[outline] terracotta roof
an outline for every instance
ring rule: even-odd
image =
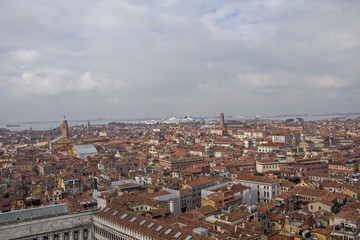
[[[246,175],[242,175],[234,179],[242,181],[247,181],[261,183],[267,183],[271,184],[274,183],[278,183],[279,181],[275,179],[268,177],[264,176],[260,176],[251,174],[244,174]]]
[[[309,231],[312,233],[319,233],[326,236],[331,234],[332,232],[332,230],[323,228],[316,228],[318,229],[313,229]]]
[[[287,180],[287,181],[281,183],[280,186],[285,187],[286,187],[290,188],[295,186],[295,183],[292,182]]]
[[[233,222],[237,220],[239,220],[243,218],[252,214],[252,213],[247,212],[242,209],[238,209],[234,211],[227,214],[222,215],[220,218],[222,220],[226,221]],[[227,221],[226,219],[227,217]]]
[[[203,185],[214,181],[206,177],[200,177],[192,181],[187,184],[188,185],[192,187],[195,187]]]
[[[125,211],[122,209],[117,207],[116,204],[112,204],[95,215],[95,222],[97,217],[111,222],[119,226],[128,228],[135,232],[139,233],[158,239],[174,239],[176,235],[178,240],[185,240],[188,236],[192,236],[191,240],[200,240],[211,239],[211,238],[203,236],[175,225],[172,225],[162,221],[145,217],[139,214],[134,213],[129,211]]]
[[[204,206],[206,207],[201,207],[185,213],[182,216],[192,219],[194,219],[199,220],[208,215],[210,215],[218,212],[217,211],[217,210],[211,206]]]
[[[339,213],[331,217],[333,219],[337,218],[341,218],[349,220],[355,223],[356,223],[360,220],[360,216],[358,212],[356,211],[340,211]]]
[[[265,214],[272,209],[275,208],[275,205],[271,203],[263,203],[265,204],[260,204],[258,208],[258,210],[261,214]]]

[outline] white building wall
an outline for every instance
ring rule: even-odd
[[[242,199],[242,203],[247,204],[254,205],[258,204],[259,200],[258,199],[258,190],[254,190],[248,189],[244,191],[243,192]]]
[[[268,184],[264,183],[250,182],[236,180],[234,181],[240,183],[243,185],[251,188],[251,191],[256,191],[258,196],[258,201],[261,202],[270,202],[272,198],[273,198],[279,194],[280,187],[280,183]]]
[[[74,239],[74,232],[77,231],[79,232],[79,237],[83,237],[84,229],[87,229],[88,237],[87,239],[93,239],[92,230],[91,225],[92,214],[91,210],[86,212],[78,213],[74,213],[61,216],[39,219],[21,222],[3,225],[0,225],[0,239],[4,240],[13,239],[32,239],[37,237],[40,238],[47,236],[51,240],[54,234],[58,234],[63,237],[66,232],[71,240]]]

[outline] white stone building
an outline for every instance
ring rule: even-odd
[[[87,211],[75,213],[71,213],[67,205],[68,204],[59,204],[50,206],[28,209],[2,213],[0,215],[0,239],[5,240],[11,239],[38,240],[42,239],[55,240],[70,240],[81,239],[88,240],[93,239],[92,220],[93,211]]]
[[[259,202],[271,202],[271,199],[280,194],[280,182],[274,179],[267,177],[263,176],[259,176],[251,174],[246,174],[241,176],[234,179],[234,182],[242,184],[242,185],[250,187],[252,192],[255,191],[259,194],[258,195]]]

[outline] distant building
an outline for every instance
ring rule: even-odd
[[[65,120],[65,115],[63,121],[62,119],[61,129],[62,133],[62,137],[69,138],[68,125],[66,118]]]
[[[204,163],[204,158],[199,158],[193,157],[195,158],[178,158],[160,159],[159,162],[160,166],[164,168],[170,169],[171,171],[182,170],[192,168],[197,164]]]
[[[342,211],[330,217],[329,225],[333,225],[333,230],[332,235],[336,237],[339,237],[339,239],[358,239],[358,238],[360,231],[360,224],[359,226],[360,218],[359,211],[354,210],[356,211]]]
[[[220,122],[219,120],[220,128],[221,130],[225,130],[224,115],[223,113],[220,113]]]
[[[286,158],[285,161],[281,159],[275,158],[277,159],[261,160],[256,161],[256,170],[258,173],[262,173],[270,171],[280,171],[280,167],[285,164],[287,163]]]
[[[0,159],[0,169],[5,169],[9,167],[12,167],[13,165],[14,160],[13,159],[11,156],[1,156]]]
[[[349,175],[354,174],[357,170],[357,165],[356,161],[344,160],[337,160],[339,161],[332,162],[328,164],[328,169],[330,174],[333,175],[338,175],[336,174],[343,175]]]
[[[75,143],[73,141],[66,137],[60,136],[62,137],[59,137],[55,139],[50,141],[49,144],[49,148],[52,150],[56,150],[64,146],[75,146]]]
[[[87,129],[87,134],[90,134],[91,132],[91,126],[89,121],[88,120],[86,131]]]
[[[285,164],[280,166],[280,171],[285,171],[294,170],[301,176],[305,176],[318,173],[321,174],[327,174],[328,172],[328,164],[319,160],[315,159],[307,159],[303,160],[299,160],[291,162],[289,162]]]
[[[51,150],[55,150],[60,148],[64,146],[75,146],[75,143],[71,140],[69,138],[68,124],[67,121],[64,115],[64,119],[62,121],[61,126],[61,130],[62,132],[61,136],[49,142],[49,147]]]
[[[263,176],[259,176],[251,174],[246,174],[241,176],[234,179],[234,182],[239,183],[252,189],[250,190],[259,193],[257,194],[259,202],[270,202],[272,198],[280,194],[280,182],[274,179],[267,177]]]
[[[265,143],[257,147],[258,151],[258,152],[267,153],[278,151],[286,151],[290,150],[290,145],[283,143],[277,143],[271,142],[273,143]]]
[[[60,174],[60,171],[67,166],[63,163],[54,161],[50,161],[52,162],[42,163],[38,165],[37,164],[37,169],[40,175],[45,176],[52,174]]]
[[[64,192],[69,193],[75,194],[82,193],[83,191],[83,184],[80,178],[76,176],[73,176],[69,174],[64,176],[60,179],[59,186]]]

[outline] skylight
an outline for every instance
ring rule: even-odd
[[[163,226],[160,226],[156,228],[157,233],[158,232],[162,229],[163,229]]]
[[[118,214],[119,211],[116,211],[112,213],[112,216],[116,216],[114,215]]]
[[[125,215],[124,213],[121,217],[121,219],[124,219],[129,215],[125,213]]]
[[[182,234],[181,232],[177,232],[174,236],[175,239],[176,237],[176,239],[180,237]]]
[[[130,220],[130,222],[134,222],[138,219],[135,217],[134,217]]]
[[[167,235],[171,233],[172,231],[172,229],[167,229],[165,233]]]
[[[147,221],[148,220],[144,220],[140,222],[140,224],[141,226],[145,224]]]
[[[109,208],[107,208],[103,211],[106,213],[111,209]]]
[[[156,225],[153,223],[151,223],[146,227],[150,229],[153,225]]]

